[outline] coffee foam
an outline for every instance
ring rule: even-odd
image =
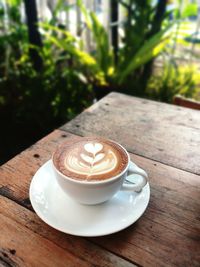
[[[127,165],[128,161],[128,157],[126,153],[122,147],[115,143],[109,140],[105,140],[101,138],[84,138],[72,143],[66,143],[60,146],[54,154],[53,158],[54,164],[59,171],[65,175],[72,178],[80,180],[86,180],[90,181],[97,180],[102,180],[110,178],[115,176],[123,171]]]

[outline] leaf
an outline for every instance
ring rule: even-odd
[[[61,40],[47,33],[45,34],[48,39],[58,47],[66,51],[67,51],[78,60],[81,65],[85,65],[88,67],[93,67],[97,68],[96,60],[89,54],[85,52],[80,50],[77,48],[72,44],[65,42],[65,40]]]
[[[125,79],[132,72],[137,68],[142,65],[146,63],[152,58],[158,55],[164,48],[169,41],[169,30],[172,26],[173,25],[169,25],[169,26],[159,32],[152,37],[144,43],[144,44],[139,50],[133,57],[134,58],[127,59],[127,66],[124,70],[120,70],[120,74],[119,72],[118,75],[117,79],[119,84],[122,84]]]
[[[50,25],[47,23],[40,23],[41,26],[46,30],[52,30],[47,32],[46,31],[43,33],[49,41],[58,47],[62,50],[66,51],[71,55],[73,60],[77,65],[77,67],[83,71],[89,79],[101,84],[105,84],[106,83],[105,78],[105,74],[102,75],[102,71],[100,67],[99,62],[92,56],[88,53],[78,48],[79,46],[78,39],[74,37],[71,33],[58,27]],[[58,36],[55,36],[55,32],[56,34],[57,32]],[[63,33],[63,36],[66,38],[61,38]],[[53,35],[51,31],[53,31],[54,35]],[[59,35],[60,33],[61,35],[60,37]]]
[[[77,6],[79,7],[85,18],[85,21],[88,28],[90,29],[92,28],[92,24],[91,23],[89,14],[87,10],[83,4],[83,1],[81,0],[77,0]]]
[[[65,41],[74,42],[78,40],[68,31],[60,28],[56,26],[54,26],[50,24],[45,22],[40,22],[42,23],[38,23],[38,24],[42,29],[46,31],[49,30],[54,31],[58,33],[62,34],[66,37]]]
[[[101,69],[105,72],[106,76],[108,74],[108,70],[112,67],[113,63],[113,54],[111,50],[109,45],[109,41],[108,34],[103,26],[99,21],[97,17],[94,12],[92,12],[90,13],[92,24],[92,31],[94,38],[96,42],[96,48],[97,60]]]
[[[181,17],[183,18],[187,18],[191,16],[197,16],[198,12],[198,7],[197,3],[188,3],[185,7],[183,11],[182,12]]]
[[[96,59],[101,70],[107,75],[111,67],[113,67],[113,54],[111,48],[110,50],[109,39],[108,34],[103,26],[98,19],[95,13],[93,12],[88,12],[84,5],[83,4],[82,0],[77,0],[77,4],[79,7],[84,16],[86,24],[89,30],[90,30],[95,41],[96,47]]]
[[[16,8],[19,4],[20,6],[21,0],[6,0],[7,3],[12,6],[16,6]]]
[[[57,2],[54,8],[53,13],[54,14],[52,14],[55,19],[56,17],[59,13],[60,11],[64,11],[69,12],[69,11],[73,6],[74,8],[74,4],[68,4],[64,1],[62,0],[57,0]]]

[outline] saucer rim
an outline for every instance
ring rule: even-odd
[[[50,159],[40,166],[40,167],[35,173],[32,178],[29,189],[29,198],[33,209],[40,219],[48,225],[53,228],[59,231],[73,236],[86,237],[97,237],[104,236],[116,233],[121,231],[129,227],[133,224],[143,215],[146,210],[150,200],[150,186],[148,181],[146,185],[144,186],[147,187],[147,199],[145,204],[143,208],[142,207],[142,212],[137,214],[138,215],[133,217],[135,218],[131,220],[130,219],[128,223],[121,227],[119,227],[115,229],[112,231],[101,231],[100,233],[94,234],[87,232],[89,233],[75,233],[78,231],[72,231],[61,228],[63,227],[60,228],[56,226],[51,222],[50,223],[43,214],[37,207],[35,204],[32,196],[33,184],[36,178],[35,178],[37,174],[41,168],[44,168],[49,165],[52,164],[52,160]],[[54,177],[55,180],[55,175],[53,175]]]

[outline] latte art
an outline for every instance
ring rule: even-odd
[[[110,178],[116,175],[122,171],[126,166],[128,161],[128,157],[122,148],[115,143],[111,143],[111,141],[106,140],[106,143],[103,139],[97,138],[82,138],[82,139],[72,144],[65,144],[55,153],[53,158],[55,166],[60,170],[63,174],[76,179],[83,180],[101,180]]]
[[[103,145],[99,143],[88,143],[84,145],[83,150],[82,148],[80,152],[79,149],[74,150],[70,153],[68,155],[65,160],[65,167],[70,171],[72,171],[78,174],[87,175],[88,180],[92,175],[97,175],[104,174],[108,172],[111,172],[117,165],[117,158],[112,150],[109,149],[105,150]]]

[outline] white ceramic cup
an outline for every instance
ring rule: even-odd
[[[148,176],[146,172],[131,161],[130,162],[130,157],[128,153],[125,148],[118,144],[118,145],[122,147],[128,157],[128,163],[124,170],[118,175],[108,179],[99,181],[82,181],[75,179],[69,177],[61,173],[52,162],[53,167],[57,181],[60,186],[66,194],[76,201],[82,204],[92,205],[101,203],[106,201],[112,198],[119,190],[140,192],[145,185],[146,185]],[[135,183],[126,183],[126,179],[128,180],[129,176],[140,175],[140,179]]]

